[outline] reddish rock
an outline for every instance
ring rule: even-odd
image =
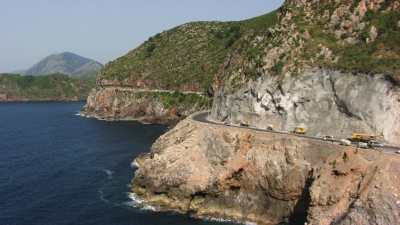
[[[301,224],[326,225],[330,224],[355,225],[374,224],[389,225],[396,224],[399,220],[400,205],[395,202],[400,201],[400,158],[395,155],[389,155],[371,150],[361,150],[320,141],[279,134],[275,134],[194,122],[188,119],[180,123],[173,129],[158,139],[149,154],[141,156],[136,160],[138,166],[133,183],[133,191],[147,203],[159,207],[201,217],[214,217],[255,222],[259,224],[276,224],[289,221]]]

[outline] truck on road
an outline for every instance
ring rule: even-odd
[[[352,132],[351,140],[354,142],[360,142],[367,143],[372,141],[376,141],[376,137],[375,135],[371,135],[362,133],[358,133],[354,132],[353,134]]]

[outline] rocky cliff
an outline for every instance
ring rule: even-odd
[[[287,0],[280,9],[265,15],[244,21],[236,22],[201,22],[185,24],[156,35],[126,55],[108,64],[98,76],[97,92],[93,92],[89,99],[93,100],[91,107],[85,107],[85,113],[100,117],[113,117],[114,113],[106,114],[101,108],[104,102],[96,102],[96,96],[108,91],[104,87],[117,89],[131,87],[133,92],[138,89],[177,91],[181,92],[190,91],[201,92],[208,96],[215,96],[214,119],[222,120],[226,117],[245,117],[249,114],[257,114],[259,119],[265,120],[270,113],[259,109],[260,105],[252,104],[253,98],[242,99],[241,93],[248,91],[249,82],[258,83],[266,82],[265,86],[273,81],[275,89],[306,77],[320,68],[320,77],[330,74],[339,74],[357,76],[355,84],[365,86],[363,82],[376,81],[388,89],[399,86],[400,76],[400,49],[398,44],[400,40],[400,4],[398,0],[320,1]],[[347,136],[349,131],[341,131],[348,128],[379,135],[383,134],[385,139],[392,142],[399,136],[389,134],[395,129],[385,128],[375,122],[379,120],[377,113],[389,110],[388,108],[368,113],[360,107],[348,106],[356,101],[354,94],[348,99],[339,99],[344,92],[344,88],[332,85],[341,92],[336,97],[331,84],[309,90],[316,91],[321,90],[332,93],[323,97],[325,102],[329,95],[335,98],[325,103],[329,105],[339,104],[335,113],[340,125],[331,130],[315,127],[311,128],[313,135],[326,133],[341,136]],[[318,118],[311,116],[305,119],[307,112],[300,118],[294,119],[293,109],[288,106],[276,105],[292,112],[282,116],[283,112],[278,113],[280,118],[269,122],[283,128],[290,128],[299,124],[313,125],[311,120],[322,121],[330,105],[320,107],[314,113],[322,115]],[[381,102],[394,102],[397,91],[392,89]],[[127,101],[121,105],[129,106],[134,99],[120,98],[118,102]],[[128,118],[137,113],[129,107],[132,112],[128,114],[129,108],[121,108],[120,111],[125,111]],[[237,110],[241,107],[225,108],[230,104],[241,105],[244,112]],[[376,108],[382,103],[378,100],[369,105]],[[262,98],[266,90],[260,90],[256,98]],[[195,111],[200,108],[190,107],[183,111]],[[351,126],[341,126],[351,120]],[[310,105],[321,104],[312,100]],[[308,99],[309,95],[296,97]],[[390,112],[394,112],[397,106],[393,106]],[[302,107],[296,107],[297,115]],[[153,104],[160,103],[156,97]],[[295,106],[297,100],[290,100]],[[267,126],[265,122],[258,126]],[[253,94],[258,91],[253,87]],[[384,78],[387,82],[380,82]],[[113,95],[112,99],[119,99]]]
[[[245,123],[255,127],[264,128],[271,126],[279,130],[293,131],[295,127],[305,127],[310,135],[319,136],[329,135],[343,138],[350,137],[352,132],[362,132],[379,135],[383,139],[390,143],[400,144],[400,88],[388,75],[376,74],[348,73],[335,70],[316,68],[311,68],[304,71],[300,75],[266,76],[249,82],[241,88],[233,92],[222,88],[216,93],[212,111],[212,115],[214,119],[236,124]]]
[[[131,189],[148,204],[164,209],[168,209],[203,218],[212,217],[255,222],[259,224],[278,224],[282,222],[294,224],[356,224],[397,224],[400,220],[400,178],[398,173],[400,169],[400,157],[376,151],[355,149],[325,142],[280,134],[274,134],[218,125],[205,124],[187,119],[163,136],[154,144],[151,152],[136,159],[138,166]]]
[[[175,92],[175,91],[139,89],[128,87],[108,87],[92,90],[80,115],[101,119],[110,120],[138,120],[143,122],[158,123],[169,123],[177,121],[197,111],[210,108],[211,104],[211,99],[199,93],[193,92]]]
[[[236,46],[215,78],[214,86],[215,94],[212,114],[214,119],[235,123],[244,122],[261,128],[271,125],[280,130],[291,130],[299,126],[307,128],[312,135],[330,135],[340,137],[348,137],[351,132],[357,131],[377,135],[389,142],[400,144],[399,106],[400,51],[398,47],[400,42],[400,1],[286,1],[279,11],[279,22],[268,30],[264,35],[259,35],[248,41],[259,53],[251,57],[241,54],[247,46]]]
[[[185,24],[158,34],[127,54],[109,63],[98,75],[96,90],[92,92],[88,99],[89,104],[83,109],[83,114],[90,115],[100,118],[117,119],[128,119],[145,117],[151,120],[155,115],[156,119],[161,116],[167,119],[168,115],[174,115],[170,119],[176,118],[176,109],[181,118],[188,115],[189,113],[211,107],[211,104],[204,104],[204,101],[211,102],[213,93],[212,85],[213,79],[230,50],[240,42],[245,42],[244,37],[265,31],[268,27],[276,21],[276,13],[274,12],[253,19],[237,22],[197,22]],[[168,103],[178,103],[172,105],[160,100],[166,96],[156,95],[157,90],[168,92],[177,92],[177,95],[169,95]],[[111,111],[108,107],[116,99],[118,107]],[[143,110],[142,102],[144,94],[148,104],[147,109]],[[191,104],[180,104],[183,98],[190,99]],[[138,99],[137,95],[138,89],[142,93]],[[125,95],[118,94],[123,88]],[[136,109],[134,103],[139,103]],[[201,94],[196,97],[194,93]],[[185,97],[181,95],[190,95]],[[169,112],[168,108],[173,110]],[[124,113],[115,113],[119,111]]]
[[[213,100],[211,119],[232,124],[245,124],[260,128],[273,127],[278,130],[290,131],[296,127],[305,127],[311,136],[330,135],[337,137],[347,137],[355,131],[373,134],[386,142],[400,144],[400,48],[400,4],[399,0],[321,1],[287,0],[276,13],[276,21],[267,24],[261,32],[250,32],[241,34],[229,50],[213,79]],[[138,166],[132,186],[133,191],[147,203],[200,217],[220,217],[263,224],[289,223],[294,224],[399,224],[399,180],[400,162],[398,156],[371,150],[363,150],[287,135],[262,133],[252,130],[198,123],[187,119],[156,141],[150,153],[136,159]]]

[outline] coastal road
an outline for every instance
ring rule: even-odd
[[[116,89],[120,91],[127,91],[137,93],[167,93],[172,94],[176,92],[178,93],[185,94],[189,94],[204,95],[204,93],[203,92],[187,91],[177,91],[173,90],[155,89],[151,89],[135,88],[127,86],[119,86],[107,85],[103,85],[102,88],[107,89]]]
[[[311,136],[301,135],[293,133],[281,131],[269,130],[252,127],[244,126],[229,124],[225,124],[221,122],[211,121],[208,119],[210,112],[201,112],[195,114],[191,116],[191,119],[198,122],[216,125],[221,126],[233,127],[243,129],[247,129],[262,132],[278,134],[292,136],[294,136],[302,138],[322,141],[327,142],[329,142],[333,144],[340,144],[340,140],[336,139],[330,140],[323,139],[325,138]],[[373,150],[381,151],[388,154],[396,154],[396,152],[400,150],[400,147],[391,145],[384,144],[382,147],[378,147],[372,148],[370,149]],[[357,147],[357,143],[353,143],[352,147]]]

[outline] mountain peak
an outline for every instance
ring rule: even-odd
[[[42,60],[33,66],[24,73],[27,75],[44,75],[49,74],[60,73],[73,76],[80,76],[93,74],[97,73],[101,68],[102,70],[103,65],[96,61],[88,58],[83,57],[74,53],[68,51],[57,54],[53,54],[46,57]]]
[[[77,57],[86,59],[88,59],[77,54],[70,52],[66,51],[58,54],[53,54],[56,55],[57,55],[65,57]]]

